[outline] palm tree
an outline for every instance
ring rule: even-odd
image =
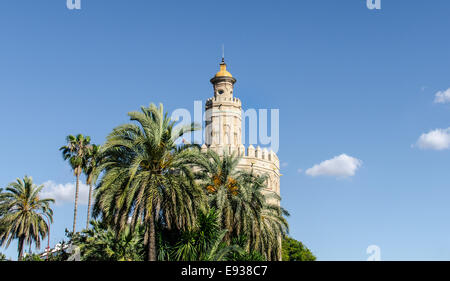
[[[143,254],[142,238],[143,236],[143,226],[140,224],[134,229],[128,226],[118,235],[105,223],[101,221],[96,221],[92,220],[91,223],[92,227],[75,234],[70,234],[72,243],[80,247],[81,259],[85,261],[138,261],[142,260]]]
[[[86,135],[86,137],[79,133],[77,136],[70,135],[66,137],[67,145],[61,147],[60,150],[62,153],[64,160],[69,160],[70,165],[73,170],[76,177],[76,186],[75,197],[74,210],[73,229],[74,234],[75,232],[76,224],[77,208],[79,192],[79,178],[82,172],[83,167],[85,163],[85,159],[91,146],[90,143],[90,137]]]
[[[6,212],[8,207],[6,197],[5,198],[6,193],[4,193],[2,188],[0,188],[0,220]],[[1,223],[1,219],[0,222],[0,236],[4,231],[5,226]]]
[[[102,147],[102,162],[99,169],[104,173],[96,189],[96,199],[93,212],[94,216],[101,214],[103,218],[116,228],[119,233],[128,225],[135,226],[137,222],[142,221],[145,226],[144,244],[146,245],[146,260],[155,261],[157,257],[155,227],[158,220],[165,228],[187,229],[195,223],[197,209],[204,208],[205,200],[203,190],[195,182],[188,159],[199,152],[199,148],[195,149],[189,144],[176,145],[176,141],[183,135],[197,129],[194,124],[174,130],[174,124],[163,110],[163,105],[157,107],[153,103],[148,107],[142,107],[140,112],[131,112],[127,115],[139,124],[126,124],[116,127],[107,138],[106,142]]]
[[[88,150],[88,151],[84,167],[83,168],[84,173],[86,176],[86,183],[89,187],[88,207],[87,212],[86,229],[89,228],[90,216],[91,201],[92,195],[92,187],[95,183],[97,179],[98,175],[98,166],[100,159],[100,146],[93,144]]]
[[[207,212],[199,212],[197,223],[195,228],[191,230],[183,232],[180,239],[173,248],[173,252],[174,260],[181,261],[225,261],[232,254],[242,254],[243,250],[238,245],[226,245],[223,240],[228,231],[221,228],[218,218],[218,213],[213,209],[211,209]]]
[[[286,219],[282,217],[289,214],[280,206],[269,204],[272,199],[280,199],[277,194],[264,195],[263,190],[266,186],[267,178],[265,175],[257,176],[250,172],[243,171],[237,168],[240,158],[226,153],[222,157],[212,150],[208,150],[202,157],[198,157],[195,161],[200,170],[196,175],[202,182],[204,188],[208,195],[209,206],[217,210],[222,227],[228,230],[225,240],[229,244],[242,235],[246,236],[246,241],[245,250],[248,252],[252,249],[256,250],[263,254],[267,260],[272,260],[281,259],[281,239],[288,231],[288,225]]]
[[[3,188],[0,188],[0,219],[6,212],[7,206],[6,193],[3,192]]]
[[[49,230],[49,225],[47,225],[45,217],[49,217],[50,223],[54,222],[52,221],[53,212],[49,205],[55,201],[52,199],[43,199],[38,195],[44,186],[36,186],[33,182],[31,177],[25,176],[23,180],[19,179],[15,182],[9,184],[2,196],[2,206],[6,207],[6,212],[0,220],[0,224],[5,227],[0,235],[0,245],[8,247],[13,239],[18,239],[18,259],[21,260],[23,256],[23,251],[24,245],[31,245],[34,241],[36,248],[39,248],[41,240],[45,238]]]
[[[289,226],[285,217],[289,216],[289,213],[282,207],[268,202],[279,201],[281,200],[280,196],[272,192],[270,195],[266,195],[265,200],[261,202],[262,208],[259,209],[260,213],[258,220],[252,221],[250,220],[240,224],[237,228],[241,228],[241,234],[248,233],[247,249],[253,249],[258,251],[264,255],[267,260],[281,260],[282,254],[281,248],[282,244],[282,239],[289,233]],[[243,196],[245,201],[258,200],[256,195],[262,194],[262,190],[266,187],[267,176],[259,176],[247,175],[251,178],[246,183],[246,185],[243,189]],[[246,212],[242,212],[237,217],[242,218],[246,216]],[[252,229],[256,229],[258,231],[252,231]],[[242,222],[238,218],[238,222]]]

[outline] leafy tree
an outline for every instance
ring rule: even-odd
[[[25,244],[30,246],[34,241],[36,248],[40,248],[41,239],[44,239],[48,233],[49,228],[44,217],[48,217],[51,224],[53,212],[49,205],[55,201],[52,199],[44,199],[40,198],[39,194],[44,186],[36,186],[33,182],[31,177],[25,176],[23,180],[19,179],[16,182],[10,183],[5,192],[1,196],[1,206],[6,212],[0,219],[0,223],[3,227],[0,237],[0,245],[8,247],[13,239],[18,239],[18,259],[21,260],[23,256],[23,248]]]
[[[6,214],[8,207],[8,203],[6,197],[6,193],[4,193],[2,188],[0,188],[0,219],[2,218],[4,214]],[[3,231],[4,233],[5,225],[1,223],[1,219],[0,222],[0,236]]]
[[[5,193],[3,192],[3,188],[0,188],[0,217],[2,217],[6,212],[6,205],[4,203],[5,198],[6,200],[5,196]]]
[[[227,245],[223,240],[226,230],[222,230],[219,225],[217,214],[213,209],[207,212],[203,212],[199,213],[196,223],[192,229],[183,231],[175,230],[168,231],[158,226],[157,229],[158,260],[162,261],[166,260],[185,261],[222,261],[226,260],[235,261],[261,261],[265,260],[263,256],[256,252],[246,253],[237,240],[231,245]],[[67,232],[70,242],[80,247],[81,253],[81,259],[85,261],[138,261],[144,259],[144,247],[143,243],[144,235],[144,227],[141,223],[136,230],[132,231],[129,226],[117,235],[113,229],[103,222],[91,221],[92,227],[84,230],[75,234]],[[61,253],[54,254],[50,257],[49,261],[62,260],[67,260],[68,256],[64,251],[62,251],[66,258],[61,259]]]
[[[7,261],[6,255],[5,255],[2,253],[0,253],[0,261]]]
[[[125,124],[115,128],[102,147],[102,161],[98,171],[104,172],[96,191],[96,200],[93,211],[94,216],[100,215],[119,232],[124,230],[128,226],[135,227],[138,221],[142,221],[145,227],[144,242],[146,246],[146,260],[155,261],[157,257],[156,240],[157,242],[156,227],[158,221],[166,228],[186,229],[195,223],[197,209],[204,208],[205,203],[203,190],[195,184],[189,161],[193,154],[198,154],[198,149],[190,149],[192,145],[185,144],[177,146],[176,142],[183,134],[192,132],[195,128],[194,124],[175,129],[174,124],[163,110],[163,106],[157,107],[153,103],[148,107],[142,107],[140,112],[132,112],[128,114],[132,120],[138,123]]]
[[[247,252],[245,251],[240,252],[242,253],[236,252],[235,252],[231,255],[228,258],[229,261],[266,261],[265,257],[260,253],[256,251]]]
[[[87,261],[138,261],[143,260],[143,254],[144,250],[142,241],[143,237],[144,229],[142,225],[138,225],[134,228],[127,226],[120,234],[116,235],[115,231],[104,222],[92,221],[91,222],[92,227],[84,230],[78,233],[68,233],[72,243],[80,248],[81,254],[81,259]]]
[[[236,252],[241,253],[242,249],[236,245],[227,246],[223,241],[227,230],[221,229],[218,219],[218,214],[213,208],[207,213],[200,212],[196,227],[192,230],[183,232],[180,240],[174,247],[174,260],[181,261],[220,261],[227,260],[227,258],[231,253]]]
[[[288,231],[288,224],[284,216],[289,214],[279,206],[268,203],[271,198],[280,199],[278,195],[274,194],[265,196],[263,190],[266,186],[267,176],[258,176],[241,170],[237,168],[240,158],[226,153],[220,155],[210,149],[202,156],[192,160],[199,168],[197,175],[200,180],[208,196],[209,206],[217,210],[222,228],[230,230],[225,237],[225,241],[230,245],[233,239],[242,235],[246,235],[245,251],[248,252],[253,249],[264,255],[267,260],[277,260],[281,259],[281,239]]]
[[[89,226],[90,218],[90,213],[92,193],[92,187],[95,183],[99,174],[98,167],[100,160],[100,146],[93,144],[88,149],[87,154],[85,158],[85,164],[83,167],[84,174],[86,175],[86,183],[89,187],[88,205],[87,213],[86,230]]]
[[[68,245],[69,247],[68,243],[63,240],[64,241],[59,242],[52,251],[49,255],[48,257],[44,257],[45,260],[48,261],[66,261],[69,259],[70,255],[67,251]],[[68,232],[66,228],[66,233]]]
[[[283,240],[282,247],[282,257],[283,261],[314,261],[317,259],[316,258],[308,248],[301,243],[301,242],[289,237],[285,237]]]
[[[23,261],[30,261],[34,262],[39,261],[44,261],[44,259],[38,254],[34,253],[28,254],[29,253],[25,254],[22,260]]]
[[[76,177],[76,187],[75,196],[74,211],[73,228],[73,232],[75,232],[76,226],[77,209],[79,192],[79,178],[82,172],[88,154],[91,147],[90,142],[90,137],[86,135],[86,137],[79,133],[77,136],[70,135],[66,137],[67,145],[61,147],[59,151],[62,151],[63,159],[68,160],[73,170]]]
[[[229,253],[228,260],[233,261],[266,261],[265,257],[259,252],[257,251],[252,250],[248,251],[243,250],[241,251],[235,251],[230,254]],[[238,237],[233,239],[233,240],[232,244],[242,248],[243,249],[246,247],[248,239],[245,235],[241,235]]]

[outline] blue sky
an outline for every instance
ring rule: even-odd
[[[54,188],[70,187],[75,182],[68,164],[64,162],[58,149],[64,142],[66,135],[80,133],[90,135],[95,143],[102,143],[112,128],[128,121],[126,113],[153,102],[162,102],[169,111],[179,108],[193,109],[193,100],[205,100],[213,95],[209,80],[217,70],[221,55],[221,45],[225,44],[228,69],[237,79],[234,94],[241,99],[245,108],[275,108],[280,110],[280,147],[278,155],[282,163],[281,193],[283,206],[290,211],[291,235],[306,244],[320,260],[367,260],[366,248],[372,244],[380,246],[382,260],[450,260],[450,155],[449,150],[450,104],[449,53],[450,2],[445,0],[382,0],[382,10],[368,10],[364,0],[340,1],[331,0],[273,1],[212,1],[82,0],[82,10],[67,10],[64,0],[5,0],[0,3],[0,156],[0,186],[4,187],[16,178],[31,175],[38,184],[51,181]],[[68,200],[54,206],[55,221],[51,229],[52,245],[64,238],[64,229],[72,226],[73,206]],[[80,204],[78,230],[85,225],[86,205]],[[17,257],[15,243],[8,249],[0,249],[10,257]],[[321,163],[342,155],[334,161]]]

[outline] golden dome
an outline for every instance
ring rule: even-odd
[[[215,77],[232,77],[231,73],[226,70],[226,65],[223,59],[221,65],[220,63],[220,68],[219,72],[216,73]]]

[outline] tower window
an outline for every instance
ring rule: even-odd
[[[224,93],[224,91],[223,90],[219,90],[218,93],[220,95]]]

